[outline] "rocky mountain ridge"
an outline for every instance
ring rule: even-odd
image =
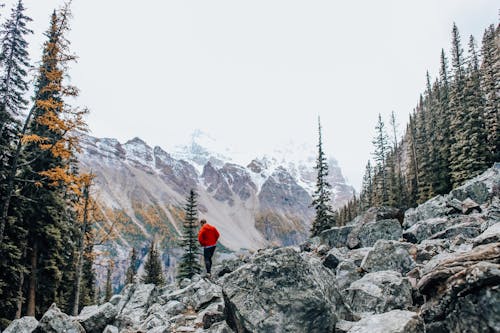
[[[381,333],[499,332],[500,318],[500,163],[447,195],[436,197],[402,215],[400,211],[388,207],[372,208],[346,226],[325,230],[321,235],[295,246],[262,249],[250,256],[237,257],[224,261],[215,267],[212,280],[196,276],[162,287],[137,283],[131,284],[104,304],[84,308],[79,316],[71,317],[61,313],[54,304],[39,321],[28,316],[13,322],[3,333],[22,332],[152,333],[185,332],[207,333],[288,332]]]
[[[176,242],[182,230],[183,210],[189,190],[194,189],[198,194],[198,207],[200,215],[216,226],[221,234],[220,242],[226,248],[233,251],[251,251],[272,245],[294,245],[304,241],[308,235],[314,211],[310,206],[312,192],[315,186],[314,158],[305,161],[293,160],[286,161],[283,156],[276,158],[266,156],[250,160],[247,165],[239,165],[228,157],[204,147],[202,142],[194,141],[170,153],[160,147],[151,147],[139,137],[122,143],[115,139],[84,136],[82,140],[82,149],[79,155],[80,168],[96,174],[94,193],[102,207],[107,226],[114,226],[116,236],[112,242],[97,249],[111,254],[117,270],[116,277],[122,276],[127,264],[128,254],[132,246],[145,249],[153,236],[160,242],[167,273],[173,279],[178,252]],[[346,183],[336,161],[331,158],[330,165],[331,175],[330,180],[334,190],[333,201],[338,206],[342,205],[354,194],[354,189]],[[103,272],[97,271],[100,275],[99,280],[104,281]],[[117,286],[122,282],[115,280]]]

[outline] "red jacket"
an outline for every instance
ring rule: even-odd
[[[201,228],[198,234],[198,239],[200,244],[204,247],[208,247],[216,245],[218,239],[220,235],[217,229],[213,226],[207,223],[205,223]]]

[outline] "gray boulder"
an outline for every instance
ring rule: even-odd
[[[344,261],[340,262],[336,269],[336,278],[338,286],[341,291],[349,287],[351,283],[361,278],[362,277],[360,268],[353,262],[349,260]]]
[[[413,243],[419,243],[424,240],[429,238],[433,235],[446,229],[451,223],[448,218],[442,217],[432,218],[419,221],[415,223],[409,228],[403,232],[403,238],[407,241]]]
[[[499,242],[500,242],[500,223],[497,223],[492,225],[488,228],[485,231],[475,238],[473,242],[475,246],[492,243]]]
[[[495,165],[480,175],[472,179],[465,182],[465,184],[451,191],[449,195],[450,196],[463,202],[467,199],[470,199],[480,205],[488,202],[494,195],[499,196],[497,192],[500,187],[500,163],[495,163]]]
[[[172,301],[172,300],[180,302],[197,310],[202,308],[209,303],[218,300],[222,300],[222,290],[220,286],[211,282],[207,279],[202,279],[198,281],[190,284],[183,289],[175,290],[162,297],[167,301]]]
[[[358,280],[353,282],[345,291],[345,299],[347,304],[349,304],[352,310],[359,313],[381,313],[396,309],[400,309],[404,310],[409,309],[412,305],[412,288],[407,278],[403,278],[400,273],[393,271],[379,271],[372,273],[368,273]]]
[[[76,321],[67,315],[61,312],[54,302],[40,320],[37,327],[34,332],[37,333],[85,333],[84,328]]]
[[[413,256],[416,256],[417,251],[416,247],[411,244],[394,241],[378,240],[371,251],[366,256],[361,263],[361,267],[364,271],[371,272],[389,270],[393,270],[405,274],[414,268],[416,264]]]
[[[348,236],[354,228],[354,226],[344,226],[342,227],[334,227],[330,229],[324,230],[320,235],[321,243],[326,244],[331,247],[347,247],[347,240]]]
[[[38,321],[33,317],[29,316],[26,316],[19,319],[12,321],[8,327],[2,332],[4,333],[32,333],[38,325]]]
[[[348,329],[347,333],[420,333],[425,332],[424,323],[417,313],[403,310],[394,310],[381,314],[377,314],[365,317],[359,321],[355,323]],[[345,328],[347,323],[342,323]]]
[[[117,306],[118,312],[114,325],[121,329],[135,327],[139,327],[141,322],[146,318],[149,306],[152,305],[154,296],[153,291],[156,287],[152,284],[128,284],[121,293],[122,297]]]
[[[383,220],[373,221],[364,224],[355,226],[354,230],[348,236],[348,248],[369,247],[374,245],[378,239],[393,240],[399,240],[402,236],[402,229],[398,220],[394,219],[387,219]]]
[[[357,266],[360,266],[363,260],[372,249],[372,247],[362,247],[364,248],[354,249],[349,251],[345,253],[345,256],[346,260],[350,260],[354,262]]]
[[[78,317],[75,317],[78,321],[83,327],[87,333],[101,333],[105,327],[113,322],[118,312],[116,307],[110,303],[106,303],[100,306],[84,307]]]
[[[331,269],[335,269],[338,265],[344,258],[343,254],[342,253],[339,249],[335,248],[333,248],[327,253],[322,262],[324,266]]]
[[[332,332],[338,319],[347,319],[351,317],[350,309],[344,303],[335,283],[335,277],[333,273],[322,265],[320,260],[298,252],[292,248],[282,248],[274,250],[265,250],[253,257],[250,262],[232,273],[225,276],[223,280],[223,292],[226,305],[229,325],[237,332]]]

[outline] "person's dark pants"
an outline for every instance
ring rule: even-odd
[[[217,246],[211,246],[213,247],[208,247],[204,248],[204,258],[206,270],[206,272],[210,274],[211,272],[212,262],[212,258],[214,254],[216,247]]]

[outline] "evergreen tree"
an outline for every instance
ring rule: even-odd
[[[462,182],[468,178],[468,174],[465,170],[465,166],[467,157],[465,152],[468,150],[468,140],[463,129],[467,119],[465,97],[465,76],[463,51],[457,26],[454,23],[452,31],[452,61],[453,81],[450,88],[450,107],[451,119],[450,123],[451,139],[451,146],[449,160],[450,164],[451,178],[453,187],[459,186]]]
[[[137,252],[135,248],[132,248],[131,254],[130,257],[130,261],[129,266],[126,273],[126,279],[125,283],[128,284],[134,283],[134,278],[137,273],[137,265],[138,261]]]
[[[165,283],[165,279],[162,270],[162,266],[159,254],[155,246],[155,242],[154,238],[151,242],[148,257],[144,265],[145,274],[142,278],[143,282],[147,284],[163,285]]]
[[[330,203],[331,197],[331,185],[327,182],[328,172],[328,164],[327,159],[323,150],[320,118],[318,118],[318,123],[319,141],[317,146],[318,148],[318,155],[315,168],[317,171],[317,176],[316,189],[313,195],[313,200],[312,205],[316,211],[316,215],[311,228],[311,237],[318,236],[323,231],[333,226],[335,222],[333,219],[333,210]]]
[[[436,164],[434,189],[437,194],[443,194],[447,193],[451,190],[450,171],[449,163],[451,146],[450,137],[450,121],[449,98],[449,79],[447,61],[444,50],[441,50],[440,64],[440,71],[439,84],[437,90],[437,98],[438,102],[436,122],[436,140],[435,144],[437,147],[437,159]]]
[[[486,143],[487,141],[487,135],[484,120],[484,101],[480,86],[480,78],[479,63],[474,38],[470,35],[469,48],[469,55],[467,63],[467,75],[464,89],[465,93],[465,114],[464,125],[462,130],[467,140],[467,149],[464,153],[463,166],[463,170],[468,174],[467,178],[474,177],[488,168],[489,157]]]
[[[409,158],[408,169],[406,179],[407,206],[411,207],[415,206],[417,202],[419,183],[419,167],[417,158],[416,139],[416,131],[415,118],[416,116],[414,111],[413,115],[410,115],[409,122],[407,128],[408,154]]]
[[[485,31],[483,36],[481,52],[482,56],[481,70],[481,90],[484,96],[484,117],[487,136],[487,146],[489,158],[488,159],[489,164],[500,161],[500,121],[499,116],[500,96],[498,93],[500,90],[500,72],[499,68],[500,58],[500,51],[496,41],[500,38],[500,34],[495,32],[495,25],[490,25]]]
[[[183,226],[183,235],[181,245],[184,251],[180,261],[177,277],[179,280],[185,278],[190,278],[195,274],[201,273],[201,267],[199,261],[199,257],[200,253],[197,238],[197,212],[196,193],[192,189],[187,198],[187,202],[185,208],[185,218]]]
[[[386,134],[385,125],[380,114],[378,116],[378,121],[376,127],[376,135],[372,142],[374,145],[374,158],[377,163],[378,174],[374,183],[374,190],[376,195],[376,199],[374,203],[378,205],[386,205],[388,202],[388,183],[386,165],[386,160],[387,154],[389,150],[387,132]]]
[[[361,196],[361,206],[363,211],[368,209],[368,208],[372,207],[373,203],[373,180],[372,182],[373,173],[370,160],[368,160],[365,170],[365,173],[363,178]]]
[[[32,19],[24,14],[25,10],[23,2],[19,0],[16,7],[13,8],[10,18],[5,22],[0,33],[1,43],[0,66],[3,70],[0,79],[0,138],[6,130],[11,132],[9,136],[12,137],[19,131],[12,124],[17,123],[14,119],[15,116],[19,116],[26,108],[28,102],[25,98],[25,95],[28,90],[28,84],[27,71],[31,67],[27,50],[28,46],[26,39],[28,35],[34,33],[26,26]]]

